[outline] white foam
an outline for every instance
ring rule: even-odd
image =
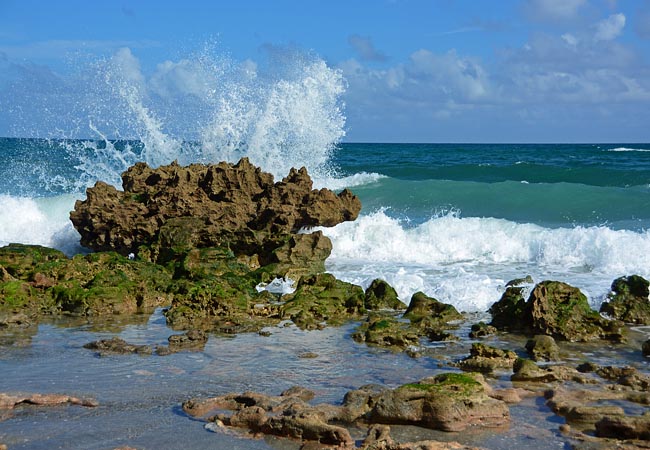
[[[0,247],[12,243],[17,243],[41,245],[58,249],[69,255],[75,254],[83,251],[79,244],[79,235],[73,227],[69,219],[69,212],[73,209],[75,197],[71,195],[65,195],[57,197],[31,199],[0,194]]]
[[[646,277],[650,276],[650,232],[636,232],[624,230],[613,230],[606,227],[583,227],[551,229],[531,224],[520,224],[506,220],[489,218],[461,218],[456,213],[433,218],[423,224],[410,228],[380,211],[330,228],[319,228],[333,241],[333,251],[328,261],[328,270],[343,279],[367,285],[376,276],[395,285],[401,299],[407,303],[414,291],[420,290],[467,311],[484,310],[500,296],[505,281],[530,274],[538,281],[553,279],[572,283],[581,288],[595,307],[599,304],[614,278],[635,273]]]
[[[610,149],[606,151],[615,152],[650,152],[650,149],[626,148],[628,147],[617,147],[619,148]]]
[[[327,188],[332,190],[336,190],[375,183],[382,179],[388,178],[387,176],[376,173],[361,172],[350,176],[340,177],[314,178],[314,186]]]

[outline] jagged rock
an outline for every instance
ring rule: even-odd
[[[509,350],[505,350],[489,346],[479,343],[473,343],[470,352],[470,356],[462,360],[457,363],[458,367],[465,371],[469,371],[485,373],[491,373],[498,369],[512,369],[517,357],[516,353]]]
[[[526,343],[526,349],[534,361],[555,361],[559,359],[559,348],[555,341],[551,336],[543,335],[536,335]]]
[[[91,342],[84,345],[84,348],[97,351],[100,356],[103,356],[109,354],[129,354],[134,353],[144,355],[149,355],[153,353],[151,346],[145,345],[136,345],[130,344],[122,339],[117,337],[113,337],[110,339],[105,339]]]
[[[369,310],[388,309],[403,309],[406,305],[399,300],[397,293],[394,288],[385,281],[380,279],[374,279],[365,292],[364,307]]]
[[[580,290],[565,283],[554,281],[543,281],[533,288],[528,299],[524,304],[523,297],[523,288],[512,286],[507,289],[500,300],[491,307],[490,311],[493,315],[492,325],[499,329],[528,334],[538,334],[551,336],[555,338],[570,341],[588,341],[598,339],[606,339],[614,341],[619,341],[623,339],[623,330],[620,322],[607,320],[591,309],[585,296]]]
[[[123,192],[102,182],[87,190],[87,200],[77,202],[69,217],[81,235],[81,244],[94,250],[114,250],[123,255],[138,254],[142,246],[150,248],[148,257],[161,262],[172,260],[194,248],[213,247],[228,247],[237,255],[258,255],[261,265],[303,257],[306,250],[324,260],[329,254],[329,244],[324,236],[319,237],[315,244],[306,238],[296,238],[293,247],[285,248],[289,238],[303,228],[318,226],[332,226],[347,220],[355,220],[360,210],[360,201],[347,189],[337,195],[326,189],[315,190],[306,169],[293,170],[281,181],[274,183],[272,175],[252,165],[247,158],[243,158],[236,164],[222,163],[210,165],[194,164],[184,167],[174,163],[154,169],[143,163],[137,163],[122,174]]]
[[[637,275],[632,275],[614,280],[611,287],[611,292],[608,296],[607,300],[601,305],[600,312],[605,313],[614,318],[628,323],[641,324],[645,325],[650,324],[650,302],[649,298],[650,290],[650,282]]]

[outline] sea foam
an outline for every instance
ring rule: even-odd
[[[55,197],[34,198],[18,197],[0,194],[0,246],[4,246],[10,243],[18,243],[40,245],[59,249],[70,256],[85,251],[79,244],[80,236],[73,227],[69,219],[69,213],[73,208],[75,200],[75,195],[66,195]]]
[[[347,280],[367,286],[376,276],[394,284],[402,300],[407,302],[415,291],[420,290],[468,311],[487,309],[492,302],[498,300],[504,284],[510,279],[530,274],[538,281],[553,279],[574,283],[590,296],[591,305],[598,306],[614,278],[635,273],[646,277],[650,276],[650,231],[636,232],[625,230],[614,230],[604,227],[547,228],[532,224],[522,224],[501,219],[487,218],[462,218],[457,213],[439,216],[413,227],[387,215],[384,210],[360,217],[356,222],[346,222],[331,228],[319,228],[333,241],[333,250],[328,263],[329,270]]]

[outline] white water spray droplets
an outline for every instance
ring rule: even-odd
[[[158,65],[154,74],[145,76],[136,57],[127,49],[122,49],[100,67],[104,86],[96,91],[96,104],[101,105],[101,117],[92,114],[91,132],[106,144],[78,167],[88,175],[114,184],[127,167],[140,159],[155,167],[176,160],[181,164],[199,163],[236,162],[244,156],[279,179],[287,175],[291,167],[306,167],[315,179],[327,180],[335,172],[329,161],[334,148],[344,135],[345,118],[341,99],[345,86],[341,71],[329,68],[320,58],[295,52],[284,52],[281,58],[269,57],[269,63],[261,69],[252,61],[236,62],[222,55],[209,54],[210,48],[199,55],[175,62],[167,61]],[[138,139],[143,145],[141,152],[124,155],[125,165],[117,164],[119,156],[111,157],[106,152],[120,152],[107,139],[117,138]],[[92,156],[96,158],[101,170],[93,168]],[[103,171],[113,168],[113,175]]]

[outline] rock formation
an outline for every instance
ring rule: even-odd
[[[184,167],[174,163],[154,169],[141,162],[131,167],[122,175],[123,191],[100,181],[87,190],[87,200],[77,202],[69,217],[81,235],[81,244],[96,251],[114,250],[123,255],[152,252],[146,257],[163,263],[193,248],[227,247],[236,255],[258,255],[260,266],[275,262],[277,251],[287,254],[287,250],[278,250],[302,229],[318,226],[331,226],[357,217],[361,207],[360,201],[347,189],[337,195],[328,189],[312,190],[312,181],[305,168],[294,169],[281,181],[274,183],[272,175],[251,164],[246,157],[236,164],[222,163],[210,165],[194,164]],[[310,245],[321,248],[320,257],[329,255],[331,245],[319,241],[328,239],[320,237]],[[147,246],[150,250],[143,250],[140,246]]]
[[[507,288],[501,299],[490,308],[493,317],[491,324],[498,329],[527,334],[547,335],[557,339],[569,341],[589,341],[599,339],[605,339],[613,341],[619,341],[623,339],[621,323],[604,319],[595,311],[590,308],[586,296],[578,289],[565,283],[556,281],[543,281],[534,286],[526,302],[524,298],[524,288],[520,286],[511,286]]]
[[[611,291],[606,301],[601,305],[600,312],[605,313],[614,318],[629,323],[646,325],[650,324],[650,301],[649,297],[650,291],[649,287],[650,283],[640,276],[636,275],[617,278],[612,284]]]

